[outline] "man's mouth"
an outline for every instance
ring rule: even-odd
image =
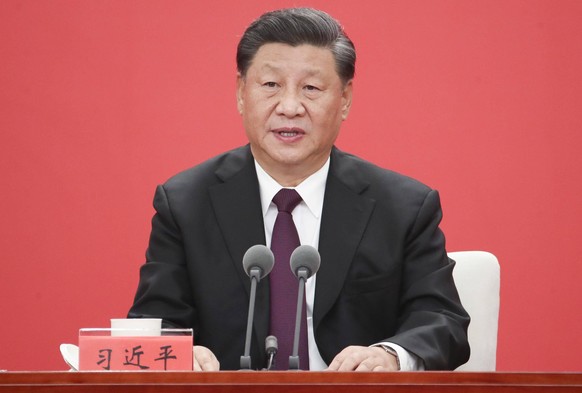
[[[296,128],[279,128],[281,129],[276,129],[272,131],[282,137],[295,137],[299,135],[301,135],[305,133],[302,129]]]
[[[295,131],[282,131],[278,134],[284,137],[290,137],[295,136],[299,133]]]

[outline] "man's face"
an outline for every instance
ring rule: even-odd
[[[319,169],[324,164],[339,133],[341,122],[346,119],[350,108],[352,87],[351,81],[344,85],[336,71],[335,61],[332,52],[328,49],[307,45],[294,47],[279,43],[269,43],[260,47],[253,60],[244,79],[239,75],[237,83],[238,108],[242,115],[244,127],[255,158],[267,172],[277,179],[279,174],[292,174],[307,177]]]

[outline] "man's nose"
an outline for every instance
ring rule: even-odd
[[[288,117],[302,116],[305,112],[305,108],[301,99],[300,94],[292,89],[286,89],[281,92],[280,99],[276,107],[276,114],[281,115]]]

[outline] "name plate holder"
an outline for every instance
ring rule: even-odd
[[[143,329],[121,329],[98,328],[84,328],[79,330],[79,371],[191,371],[193,371],[193,329],[160,329],[158,335],[144,335]]]

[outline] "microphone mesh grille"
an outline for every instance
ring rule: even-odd
[[[248,249],[243,258],[243,267],[246,273],[249,277],[251,268],[256,267],[261,268],[261,279],[270,273],[274,265],[274,256],[271,250],[267,247],[263,245],[254,245]]]
[[[318,271],[320,264],[320,255],[318,251],[313,247],[309,245],[301,245],[294,250],[291,256],[290,261],[291,269],[296,276],[299,268],[304,267],[309,270],[309,277],[313,275]]]

